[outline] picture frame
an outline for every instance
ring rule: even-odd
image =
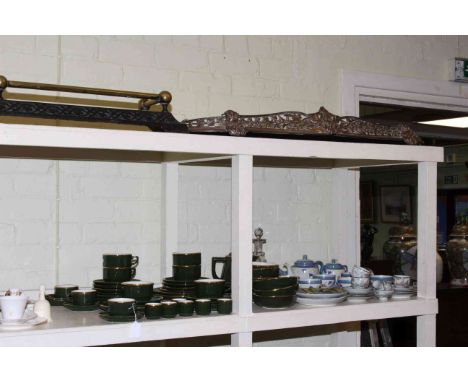
[[[361,223],[375,223],[375,216],[374,185],[372,181],[361,181],[359,190],[360,198],[360,219]]]
[[[380,186],[380,218],[383,223],[400,223],[403,212],[407,215],[408,223],[412,223],[411,186],[407,185],[393,185],[389,186]]]

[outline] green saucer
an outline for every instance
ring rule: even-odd
[[[46,294],[45,297],[48,302],[49,300],[50,305],[53,306],[61,306],[65,303],[68,302],[68,299],[59,298],[55,298],[55,295],[53,294]]]
[[[123,316],[113,316],[106,312],[102,312],[98,315],[103,319],[110,322],[134,322],[135,320],[135,316],[134,314]],[[137,320],[139,320],[144,317],[144,313],[138,311],[137,310],[136,315]]]
[[[64,301],[63,306],[66,308],[73,311],[93,311],[98,309],[98,305],[97,304],[91,305],[82,306],[74,305],[73,303],[65,302]]]

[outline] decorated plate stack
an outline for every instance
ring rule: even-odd
[[[291,305],[295,302],[297,287],[298,289],[298,278],[294,276],[286,277],[279,277],[279,267],[277,264],[273,264],[260,262],[253,262],[253,299],[254,303],[262,307],[269,308],[283,308]]]
[[[338,304],[346,300],[347,296],[347,292],[343,288],[339,287],[328,287],[321,285],[316,288],[300,289],[297,293],[297,302],[300,304],[310,306],[333,306]]]

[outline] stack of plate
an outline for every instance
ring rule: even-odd
[[[345,289],[348,294],[347,298],[349,302],[354,302],[359,303],[366,302],[366,301],[374,296],[374,291],[372,287],[364,288],[358,288],[346,287]]]
[[[395,286],[394,289],[394,293],[392,298],[395,300],[404,300],[409,299],[417,294],[417,290],[416,288],[412,286],[408,287]]]
[[[193,299],[197,297],[195,291],[196,287],[194,281],[182,281],[176,280],[172,277],[168,277],[164,279],[163,278],[162,287],[154,289],[154,292],[162,296],[166,299],[181,298],[189,298]]]
[[[311,288],[307,289],[300,289],[297,293],[297,302],[300,304],[310,306],[333,306],[345,301],[347,297],[347,293],[344,289],[340,288]]]
[[[122,289],[121,282],[113,281],[106,281],[102,279],[98,280],[93,280],[93,289],[96,290],[97,294],[96,296],[98,301],[107,301],[107,299],[118,297],[122,297]],[[134,281],[140,281],[135,279]]]
[[[261,278],[253,279],[253,299],[254,303],[260,306],[268,308],[283,308],[291,305],[295,302],[298,279],[297,277],[265,277]]]

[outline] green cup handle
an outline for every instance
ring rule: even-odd
[[[217,263],[221,263],[225,264],[226,262],[226,258],[224,257],[213,257],[212,260],[212,277],[215,279],[220,279],[222,278],[218,276],[216,272],[216,265]]]
[[[139,262],[139,258],[138,256],[134,256],[132,257],[131,266],[132,268],[136,268],[138,266]]]
[[[131,279],[133,279],[135,277],[136,273],[136,268],[131,268]]]

